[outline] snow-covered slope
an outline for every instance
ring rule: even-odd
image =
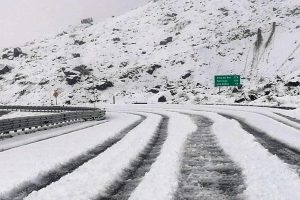
[[[160,101],[197,103],[202,102],[224,102],[231,103],[237,100],[244,103],[251,103],[300,104],[300,37],[300,3],[296,0],[240,0],[236,1],[224,0],[154,0],[148,4],[125,15],[92,25],[82,24],[72,28],[52,38],[29,43],[19,49],[6,49],[1,53],[0,68],[0,87],[1,103],[42,104],[50,104],[54,90],[58,89],[61,93],[58,102],[75,104],[93,101],[93,81],[97,90],[97,100],[104,102],[112,102],[112,97],[116,96],[117,102],[155,102]],[[213,77],[222,74],[241,74],[243,87],[239,89],[223,88],[222,94],[218,94],[218,88],[214,88]]]

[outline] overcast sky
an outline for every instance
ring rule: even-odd
[[[146,4],[150,0],[0,0],[0,49],[5,47],[21,45],[28,41],[29,41],[43,37],[53,35],[67,27],[69,25],[80,23],[80,20],[84,18],[93,17],[95,21],[100,21],[113,15],[119,15],[137,7]]]

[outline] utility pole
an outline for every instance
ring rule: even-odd
[[[93,79],[92,83],[93,81],[93,91],[94,105],[94,110],[96,110],[96,94],[95,81],[95,76],[93,75],[91,75]]]

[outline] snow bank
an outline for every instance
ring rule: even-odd
[[[182,155],[185,141],[188,135],[198,129],[189,117],[181,114],[165,112],[161,114],[165,114],[171,117],[170,118],[168,129],[168,134],[169,134],[160,154],[156,161],[152,166],[150,171],[146,174],[143,180],[136,189],[131,196],[129,200],[171,200],[173,197],[173,195],[176,191],[178,183],[178,175],[180,167],[180,159]]]

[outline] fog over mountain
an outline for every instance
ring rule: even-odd
[[[28,41],[53,35],[70,25],[79,23],[82,18],[93,17],[95,21],[100,21],[110,17],[122,14],[144,4],[149,0],[68,0],[0,0],[0,49],[7,47],[20,45]]]

